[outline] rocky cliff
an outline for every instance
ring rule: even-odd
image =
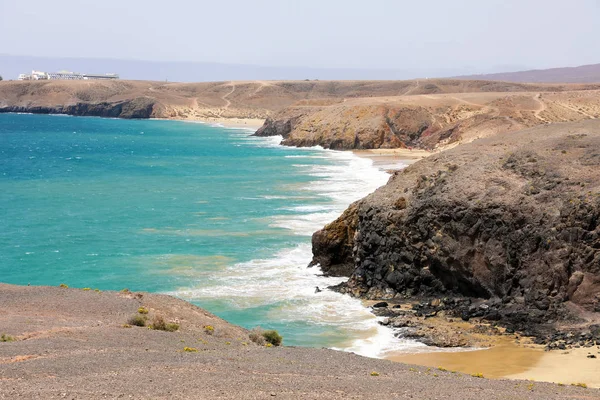
[[[554,122],[574,121],[600,117],[600,92],[591,86],[581,90],[559,90],[555,87],[541,87],[539,92],[524,92],[525,88],[512,88],[515,92],[494,92],[448,93],[440,92],[424,95],[411,94],[399,96],[343,99],[326,103],[307,100],[292,105],[268,118],[262,128],[255,132],[257,136],[283,135],[282,144],[292,146],[321,146],[332,149],[420,148],[427,149],[443,148],[506,132],[516,131],[542,124]]]
[[[81,102],[71,105],[45,106],[10,106],[0,107],[0,113],[7,112],[20,112],[38,114],[64,114],[76,116],[91,116],[113,118],[136,119],[145,119],[153,117],[162,117],[162,114],[155,109],[156,103],[154,100],[142,97],[130,100],[115,102],[107,102],[91,103]]]
[[[534,323],[587,315],[600,320],[600,246],[600,120],[550,125],[480,140],[434,155],[394,174],[388,183],[369,196],[352,205],[341,217],[313,235],[314,263],[318,263],[326,274],[346,274],[351,278],[339,289],[354,296],[372,299],[402,298],[415,296],[438,297],[466,296],[484,301],[482,308],[467,307],[461,311],[467,319],[469,314],[517,324]]]

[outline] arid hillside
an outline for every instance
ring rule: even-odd
[[[398,148],[409,147],[429,149],[442,148],[505,132],[511,132],[538,125],[556,122],[569,122],[600,117],[600,92],[596,85],[525,86],[514,85],[511,92],[462,92],[450,93],[438,90],[428,94],[415,94],[430,86],[416,82],[413,93],[401,96],[359,98],[325,102],[308,100],[296,103],[268,119],[257,135],[283,135],[283,144],[298,146],[322,145],[327,148],[344,149]],[[477,86],[481,89],[488,86]]]
[[[211,119],[220,118],[267,119],[257,135],[282,135],[286,145],[303,146],[317,145],[337,149],[392,148],[412,147],[433,149],[509,131],[514,131],[541,124],[595,118],[600,116],[600,84],[525,84],[502,82],[432,79],[409,81],[264,81],[196,83],[174,83],[139,81],[13,81],[0,83],[0,112],[64,113],[72,115],[129,118]]]

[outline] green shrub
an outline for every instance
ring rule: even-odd
[[[88,287],[81,289],[84,291],[89,291],[92,289],[90,288],[86,288]]]
[[[198,352],[197,348],[189,347],[184,347],[183,351],[186,352]]]
[[[269,331],[264,331],[262,334],[266,342],[271,344],[275,346],[280,346],[282,343],[283,339],[281,335],[275,330],[267,330]]]
[[[143,307],[138,308],[138,313],[143,314],[148,314],[148,312],[149,312],[147,308],[142,306]]]
[[[9,335],[3,334],[1,335],[0,336],[0,342],[11,342],[15,341],[15,338]]]
[[[205,328],[204,329],[205,333],[210,334],[208,335],[213,335],[215,330],[215,328],[211,325],[207,325],[203,327]]]
[[[374,371],[373,371],[369,374],[372,376],[380,376],[380,374],[378,372]]]
[[[68,285],[67,285],[63,283],[62,282],[59,286],[59,287],[64,288],[68,288]]]
[[[141,315],[137,314],[139,315],[135,315],[129,318],[128,323],[130,325],[136,326],[143,327],[146,325],[147,318],[145,316]]]

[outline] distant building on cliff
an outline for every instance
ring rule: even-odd
[[[17,80],[114,80],[119,79],[119,74],[89,74],[77,73],[68,71],[50,72],[50,73],[39,71],[34,70],[29,74],[20,74]]]

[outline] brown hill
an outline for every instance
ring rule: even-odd
[[[284,135],[286,145],[303,146],[321,145],[328,148],[345,149],[411,147],[436,148],[545,123],[571,121],[600,116],[599,84],[547,84],[543,85],[502,82],[436,79],[409,81],[272,81],[185,83],[172,83],[141,81],[70,81],[0,82],[0,112],[62,113],[76,115],[130,118],[208,119],[213,118],[243,118],[268,119],[257,135]]]
[[[495,81],[525,82],[536,83],[589,83],[600,82],[600,64],[592,64],[583,66],[573,67],[555,68],[539,70],[533,70],[513,72],[475,75],[461,76],[455,78],[457,79],[474,80],[472,79]]]
[[[430,82],[415,82],[409,94],[401,96],[344,99],[327,103],[310,101],[299,102],[271,116],[256,134],[260,136],[280,135],[284,137],[283,144],[298,146],[320,145],[334,149],[359,149],[412,147],[430,149],[447,147],[500,133],[516,131],[529,127],[548,123],[575,121],[600,117],[600,85],[513,85],[500,83],[496,86],[484,81],[470,81],[468,86],[434,84]],[[430,94],[417,94],[429,89]],[[471,92],[459,92],[462,88]],[[504,88],[511,92],[501,92]]]

